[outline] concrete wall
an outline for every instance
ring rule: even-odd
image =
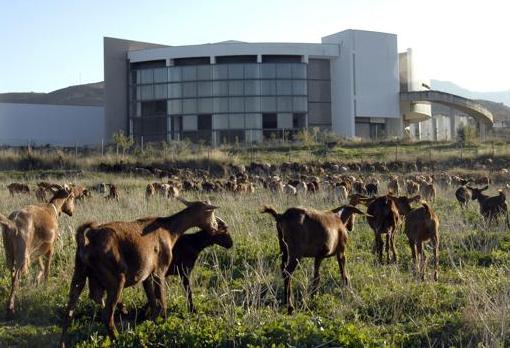
[[[103,42],[104,56],[104,86],[105,112],[104,137],[107,142],[111,141],[112,134],[119,130],[124,130],[125,134],[128,134],[128,67],[127,52],[131,50],[138,50],[146,48],[163,47],[167,46],[148,43],[118,39],[105,37]]]
[[[384,118],[400,118],[399,101],[399,77],[397,39],[396,35],[383,33],[354,30],[347,30],[322,38],[322,43],[339,45],[340,53],[339,58],[331,58],[332,110],[332,127],[335,132],[346,137],[355,137],[355,117]],[[390,125],[399,125],[395,122]]]
[[[0,103],[0,145],[22,146],[31,143],[35,145],[44,145],[48,144],[62,146],[100,145],[104,134],[104,108],[96,106],[79,106],[57,105]]]

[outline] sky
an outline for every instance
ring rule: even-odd
[[[233,40],[252,42],[320,42],[321,37],[347,29],[358,29],[394,33],[398,35],[399,52],[411,47],[418,58],[422,68],[431,79],[448,80],[473,91],[497,91],[510,89],[510,1],[506,0],[378,0],[255,0],[149,0],[143,1],[121,0],[0,0],[0,92],[47,92],[72,85],[103,80],[103,37],[107,36],[170,45],[188,45]]]

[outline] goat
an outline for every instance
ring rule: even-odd
[[[152,197],[156,194],[156,190],[153,184],[152,183],[148,183],[150,184],[147,184],[145,192],[145,197],[147,200],[151,197]]]
[[[7,186],[7,187],[11,196],[14,196],[15,193],[21,193],[28,194],[30,193],[30,189],[28,185],[27,184],[17,183],[12,183],[8,185]]]
[[[190,276],[196,262],[200,253],[206,248],[216,244],[226,249],[230,249],[233,245],[233,241],[228,231],[228,227],[221,219],[216,218],[218,225],[218,233],[212,236],[208,231],[202,230],[192,234],[185,234],[178,239],[172,250],[172,260],[165,277],[172,275],[178,275],[180,278],[187,297],[188,309],[190,313],[196,312],[193,304],[192,293],[190,283]],[[105,290],[95,278],[91,274],[88,279],[89,287],[89,294],[90,298],[100,305],[104,307],[104,296]],[[119,307],[124,307],[120,302]],[[145,307],[142,313],[148,309]]]
[[[377,196],[378,192],[378,184],[376,183],[370,183],[366,184],[366,190],[367,196],[372,197],[373,197]]]
[[[387,186],[388,192],[393,194],[398,195],[399,193],[400,188],[399,184],[398,179],[396,176],[389,181]]]
[[[420,195],[427,201],[434,202],[436,197],[436,189],[434,184],[432,183],[424,183],[420,185]]]
[[[408,195],[416,195],[420,190],[420,184],[412,180],[407,180],[406,183],[406,190]]]
[[[66,331],[73,316],[74,310],[88,276],[93,275],[102,288],[106,289],[107,296],[103,319],[110,337],[114,339],[117,333],[113,318],[115,309],[124,288],[143,283],[152,314],[154,320],[160,313],[166,318],[166,289],[164,279],[172,260],[172,249],[179,237],[188,229],[194,227],[199,227],[211,234],[217,234],[218,224],[213,211],[218,208],[207,202],[189,202],[183,199],[178,199],[188,207],[172,216],[164,217],[150,217],[128,222],[124,221],[111,222],[100,225],[92,222],[86,223],[78,227],[76,234],[77,249],[75,259],[75,266],[71,283],[66,316],[64,320],[60,345],[64,345]]]
[[[292,314],[294,309],[292,297],[291,277],[301,258],[306,257],[315,258],[314,267],[314,274],[312,282],[312,295],[316,292],[320,279],[319,268],[324,258],[336,255],[344,285],[348,286],[349,282],[345,268],[345,252],[348,236],[347,223],[352,230],[352,215],[356,213],[366,215],[361,210],[351,206],[344,206],[328,212],[323,212],[312,209],[298,208],[289,208],[282,214],[277,213],[273,207],[265,206],[260,212],[271,214],[276,221],[280,251],[282,255],[281,271],[284,282],[285,292],[284,298],[287,305],[288,314]]]
[[[11,289],[7,309],[8,316],[12,316],[15,312],[15,295],[21,275],[27,272],[32,258],[38,261],[40,268],[37,278],[38,283],[43,275],[46,281],[49,275],[50,266],[54,250],[54,244],[58,235],[58,218],[62,212],[72,217],[74,210],[74,194],[62,188],[54,194],[49,203],[27,206],[22,209],[13,212],[7,217],[0,214],[0,224],[3,228],[3,240],[7,266],[11,274]],[[45,261],[41,260],[44,255]]]
[[[404,231],[408,238],[408,241],[411,249],[415,276],[420,274],[423,281],[425,277],[426,259],[424,252],[423,243],[429,240],[432,242],[434,250],[434,280],[438,281],[439,255],[439,235],[438,231],[439,227],[439,219],[431,207],[424,201],[422,201],[422,207],[413,209],[406,213],[405,218],[406,219]],[[417,256],[420,259],[418,264]]]
[[[117,188],[114,184],[108,184],[109,188],[109,193],[106,197],[105,195],[105,199],[110,200],[114,200],[119,201],[119,196]]]
[[[348,192],[346,187],[345,184],[341,183],[340,184],[336,184],[334,187],[334,196],[341,202],[343,202],[347,200],[348,196]]]
[[[283,192],[288,195],[297,195],[297,189],[293,186],[289,184],[285,184],[283,188]]]
[[[386,249],[387,262],[390,263],[390,248],[392,255],[391,262],[397,262],[397,256],[394,244],[394,237],[402,221],[402,217],[411,210],[410,203],[420,199],[420,195],[410,198],[404,196],[398,197],[390,195],[386,195],[370,200],[360,200],[361,203],[367,204],[367,213],[371,217],[367,217],[367,221],[374,233],[375,241],[373,251],[377,253],[379,261],[382,264],[383,256],[383,249]],[[383,233],[386,235],[386,244],[382,238]]]
[[[471,191],[466,187],[467,181],[463,179],[459,179],[459,183],[462,185],[455,191],[455,196],[461,208],[462,209],[466,208],[468,204],[471,199]]]
[[[510,222],[508,214],[508,209],[506,201],[506,196],[501,190],[497,196],[489,196],[482,193],[484,191],[488,189],[488,185],[480,189],[467,186],[466,188],[471,192],[471,196],[472,200],[477,200],[480,206],[480,214],[482,215],[486,222],[490,223],[500,215],[505,215],[506,224],[510,229]]]

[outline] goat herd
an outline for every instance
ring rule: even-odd
[[[471,199],[479,202],[481,215],[489,224],[502,215],[510,229],[505,195],[503,191],[491,198],[482,192],[488,188],[489,177],[482,177],[475,180],[446,174],[435,175],[387,176],[387,194],[380,195],[381,183],[375,176],[357,177],[344,174],[323,175],[322,179],[316,176],[303,176],[285,181],[281,177],[273,175],[262,176],[237,173],[224,180],[171,178],[167,183],[157,182],[148,184],[145,191],[146,200],[157,194],[178,200],[186,206],[182,211],[168,217],[148,217],[130,221],[117,221],[100,224],[92,221],[84,223],[77,228],[75,262],[61,340],[62,347],[80,295],[88,281],[90,298],[103,307],[103,319],[110,337],[116,337],[114,314],[116,307],[122,308],[122,293],[124,288],[142,283],[148,301],[146,311],[154,318],[167,315],[165,276],[179,275],[187,296],[189,310],[194,312],[189,275],[200,252],[213,243],[229,249],[233,244],[227,224],[215,214],[216,206],[207,201],[189,202],[180,196],[180,192],[199,190],[206,192],[228,191],[247,194],[263,188],[282,195],[307,195],[325,191],[332,202],[349,203],[328,211],[321,211],[311,208],[293,207],[280,214],[272,206],[264,206],[260,212],[269,214],[275,219],[281,256],[281,270],[284,283],[284,300],[289,314],[294,311],[291,281],[293,272],[302,258],[314,258],[314,271],[311,286],[311,295],[316,293],[320,279],[320,265],[324,258],[336,256],[344,285],[349,286],[345,252],[349,232],[353,230],[356,215],[365,216],[375,236],[373,251],[381,264],[386,251],[386,262],[396,262],[395,237],[401,225],[407,236],[417,277],[425,279],[426,258],[423,244],[430,240],[433,246],[434,280],[438,281],[439,255],[439,219],[431,205],[436,199],[436,187],[457,187],[455,197],[463,209]],[[104,194],[105,199],[119,200],[119,191],[115,185],[102,183],[90,188],[74,185],[41,182],[37,185],[36,198],[42,203],[26,206],[13,212],[7,217],[0,214],[6,262],[12,278],[7,310],[9,316],[15,315],[15,295],[22,274],[27,272],[33,260],[38,262],[40,269],[36,277],[37,282],[48,279],[55,242],[58,236],[58,218],[63,213],[72,216],[75,209],[75,200],[88,198],[93,190]],[[29,193],[30,189],[27,184],[13,183],[7,186],[10,194]],[[199,232],[183,235],[187,230],[194,227],[200,228]],[[358,205],[366,205],[366,211],[359,210]],[[421,203],[418,207],[412,207],[411,203]],[[46,200],[48,192],[52,197]]]

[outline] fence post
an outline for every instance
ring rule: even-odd
[[[208,172],[210,176],[210,160],[211,150],[209,146],[208,148],[208,152],[207,150],[208,156]]]
[[[78,153],[77,142],[75,142],[75,158],[79,157],[78,156]]]
[[[398,142],[396,142],[395,145],[395,161],[398,161]]]
[[[492,158],[494,158],[495,154],[495,150],[494,141],[491,142],[492,152]]]
[[[429,147],[429,162],[432,162],[432,149],[433,148]]]
[[[460,158],[462,162],[463,159],[463,144],[461,144],[460,147]]]
[[[144,153],[144,139],[142,134],[141,139],[141,152]]]
[[[104,157],[104,140],[102,137],[101,142],[101,156]]]

